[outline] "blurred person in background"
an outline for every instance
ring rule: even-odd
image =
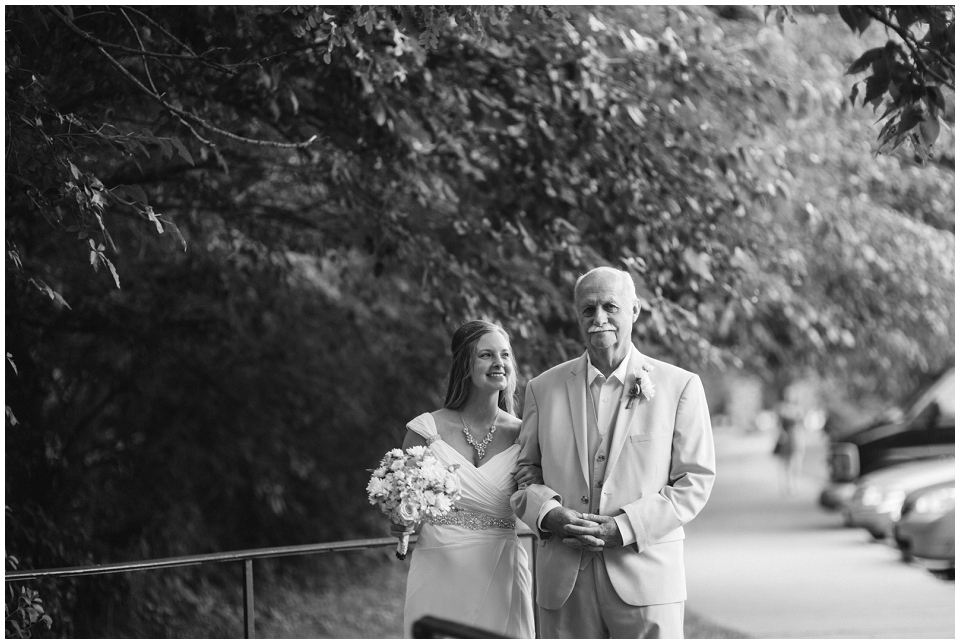
[[[779,423],[779,432],[774,452],[782,463],[781,491],[786,495],[792,495],[796,492],[802,468],[808,435],[823,428],[825,416],[822,410],[809,408],[805,403],[799,386],[792,383],[785,388],[782,402],[778,405],[777,412]]]

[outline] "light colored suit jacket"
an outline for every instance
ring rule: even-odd
[[[630,360],[628,374],[639,374],[643,363],[653,366],[650,376],[656,391],[651,401],[640,396],[630,409],[625,408],[632,379],[628,376],[610,443],[604,484],[600,491],[600,514],[610,516],[624,513],[637,538],[636,543],[603,550],[603,560],[615,590],[626,603],[637,606],[684,601],[686,597],[682,542],[684,525],[698,514],[709,497],[715,478],[715,454],[710,420],[703,387],[698,376],[675,366],[643,356],[634,348],[626,359]],[[589,552],[565,546],[560,538],[537,528],[538,514],[546,501],[557,498],[562,506],[586,513],[590,510],[583,500],[589,496],[587,413],[592,413],[586,386],[587,353],[550,369],[528,383],[525,395],[519,464],[542,467],[543,485],[535,484],[514,493],[510,501],[519,518],[540,536],[537,564],[538,605],[550,609],[559,608],[570,595],[577,577],[581,558]]]

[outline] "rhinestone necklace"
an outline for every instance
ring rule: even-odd
[[[461,412],[458,410],[461,420],[462,426],[462,430],[465,436],[467,443],[475,449],[478,455],[478,460],[483,460],[486,448],[492,440],[497,429],[496,422],[499,416],[499,408],[498,406],[494,421],[484,439],[479,444],[475,441],[466,424]]]

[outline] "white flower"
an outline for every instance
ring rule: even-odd
[[[441,515],[447,514],[453,508],[453,504],[448,496],[438,495],[435,499],[433,506],[434,510]]]
[[[419,517],[419,506],[413,501],[408,499],[408,500],[401,504],[397,510],[397,515],[401,522],[406,523],[415,522]]]
[[[421,473],[424,478],[432,482],[439,482],[444,480],[447,474],[446,470],[439,462],[435,461],[428,463],[425,461],[421,468]]]
[[[395,460],[389,467],[390,471],[397,472],[403,469],[405,464],[403,460]]]
[[[381,479],[385,477],[387,472],[386,467],[382,466],[374,470],[372,476]]]
[[[424,456],[427,450],[427,446],[415,446],[408,448],[407,452],[417,458],[425,457]]]
[[[373,477],[368,484],[367,489],[368,494],[372,497],[379,497],[387,495],[390,491],[388,487],[381,478]],[[371,498],[371,503],[374,503],[374,498]]]
[[[393,448],[386,454],[394,459],[404,459],[404,454],[402,450],[398,448]]]
[[[640,389],[642,394],[646,400],[651,400],[655,394],[655,386],[650,377],[648,371],[643,371],[640,375],[639,379],[640,383]]]
[[[641,371],[634,374],[634,380],[627,393],[627,399],[626,408],[630,409],[636,401],[641,395],[648,401],[652,399],[655,394],[655,387],[649,374],[654,368],[650,365],[645,363],[641,365]]]
[[[448,494],[453,495],[455,494],[459,496],[459,488],[460,490],[459,480],[457,476],[450,476],[448,475],[444,482],[444,491]]]

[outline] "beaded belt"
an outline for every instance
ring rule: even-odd
[[[494,528],[515,529],[515,521],[508,519],[496,517],[483,513],[456,509],[442,517],[435,519],[431,519],[430,522],[435,525],[454,525],[463,527],[472,530],[480,530]]]

